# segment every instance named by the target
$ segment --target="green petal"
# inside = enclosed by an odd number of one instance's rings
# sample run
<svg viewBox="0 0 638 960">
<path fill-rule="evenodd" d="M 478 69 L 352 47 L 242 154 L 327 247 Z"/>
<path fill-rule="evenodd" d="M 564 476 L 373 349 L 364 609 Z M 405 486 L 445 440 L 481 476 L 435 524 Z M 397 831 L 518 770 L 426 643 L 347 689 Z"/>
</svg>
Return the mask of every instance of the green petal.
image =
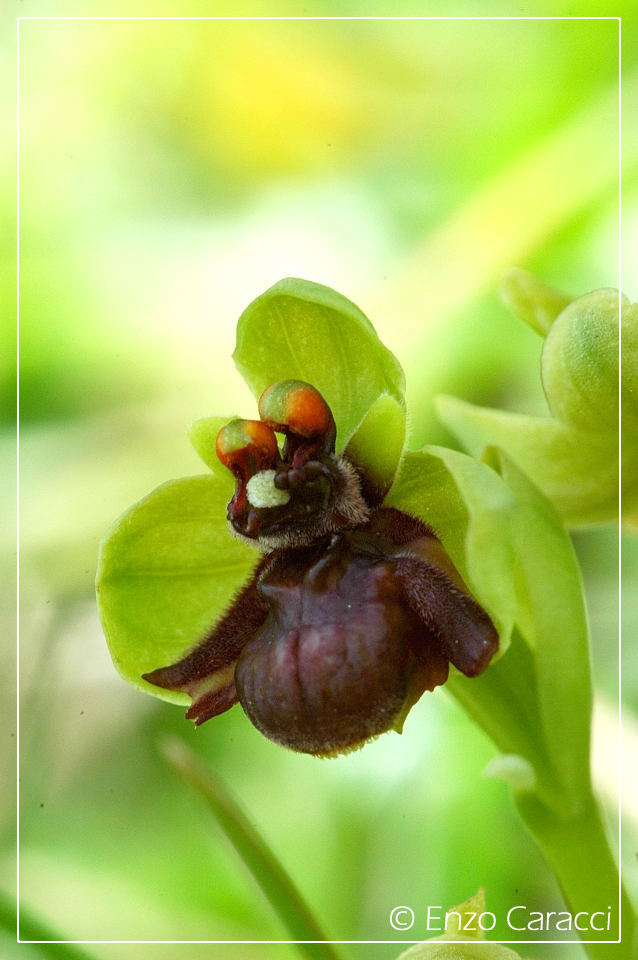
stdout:
<svg viewBox="0 0 638 960">
<path fill-rule="evenodd" d="M 500 476 L 487 465 L 458 452 L 430 446 L 420 453 L 408 453 L 403 460 L 398 478 L 385 502 L 419 517 L 432 525 L 476 598 L 489 613 L 499 632 L 501 654 L 480 677 L 467 678 L 453 670 L 446 686 L 502 752 L 523 756 L 537 772 L 537 792 L 547 803 L 553 803 L 560 791 L 552 771 L 544 738 L 538 734 L 543 728 L 539 705 L 534 655 L 518 629 L 511 632 L 514 619 L 531 632 L 530 615 L 524 604 L 522 576 L 515 563 L 513 535 L 515 496 Z"/>
<path fill-rule="evenodd" d="M 539 418 L 476 406 L 452 397 L 438 397 L 437 404 L 438 415 L 469 452 L 478 457 L 488 445 L 494 445 L 503 449 L 552 503 L 567 524 L 592 523 L 616 518 L 618 509 L 618 467 L 617 436 L 588 433 L 577 431 L 552 418 Z M 627 449 L 627 460 L 623 470 L 628 509 L 635 503 L 638 472 L 638 449 L 633 445 Z"/>
<path fill-rule="evenodd" d="M 501 654 L 506 648 L 514 620 L 516 601 L 511 574 L 513 563 L 512 548 L 509 530 L 513 497 L 506 485 L 492 469 L 468 456 L 442 447 L 431 446 L 418 453 L 408 453 L 402 462 L 399 475 L 386 500 L 387 505 L 394 506 L 422 519 L 432 526 L 479 603 L 488 611 L 498 630 L 501 641 Z"/>
<path fill-rule="evenodd" d="M 237 329 L 237 344 L 233 357 L 237 367 L 257 398 L 267 386 L 279 380 L 296 379 L 306 381 L 319 390 L 330 406 L 337 425 L 337 448 L 342 449 L 373 403 L 383 394 L 388 394 L 403 406 L 404 378 L 400 365 L 392 353 L 381 343 L 368 319 L 354 304 L 330 288 L 305 280 L 287 278 L 277 283 L 251 303 L 240 317 Z"/>
<path fill-rule="evenodd" d="M 111 656 L 118 671 L 135 686 L 159 698 L 179 703 L 191 702 L 186 695 L 157 688 L 141 679 L 141 674 L 175 662 L 206 633 L 246 579 L 258 560 L 258 553 L 231 535 L 226 522 L 227 485 L 214 476 L 202 475 L 170 481 L 156 489 L 124 514 L 104 537 L 100 545 L 96 583 L 99 609 Z"/>
<path fill-rule="evenodd" d="M 227 491 L 227 502 L 232 497 L 234 486 L 234 480 L 231 473 L 218 459 L 216 453 L 216 440 L 218 432 L 231 421 L 233 417 L 208 417 L 193 422 L 188 429 L 188 434 L 190 442 L 202 460 L 222 483 L 225 483 Z"/>
<path fill-rule="evenodd" d="M 542 336 L 548 333 L 557 316 L 566 308 L 573 298 L 541 282 L 533 274 L 515 267 L 504 276 L 501 288 L 501 297 L 510 310 Z"/>
<path fill-rule="evenodd" d="M 618 434 L 619 366 L 619 309 L 621 305 L 617 290 L 605 289 L 592 292 L 575 300 L 558 316 L 545 341 L 542 357 L 542 379 L 549 406 L 555 417 L 578 430 L 607 434 L 613 433 L 615 443 Z M 623 297 L 625 310 L 629 305 Z"/>
<path fill-rule="evenodd" d="M 381 499 L 390 488 L 395 478 L 405 443 L 406 429 L 406 416 L 404 406 L 390 395 L 383 395 L 374 402 L 351 438 L 344 452 L 348 459 L 363 472 L 366 479 L 378 491 Z"/>
</svg>

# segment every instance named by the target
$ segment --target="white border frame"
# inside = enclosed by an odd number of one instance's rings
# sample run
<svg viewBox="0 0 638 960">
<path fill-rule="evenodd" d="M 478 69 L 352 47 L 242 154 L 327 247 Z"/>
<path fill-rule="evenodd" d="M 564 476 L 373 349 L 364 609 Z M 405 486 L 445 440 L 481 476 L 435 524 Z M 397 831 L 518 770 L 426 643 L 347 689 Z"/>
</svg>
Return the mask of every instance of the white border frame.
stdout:
<svg viewBox="0 0 638 960">
<path fill-rule="evenodd" d="M 618 309 L 620 318 L 622 299 L 622 17 L 608 16 L 347 16 L 339 17 L 317 16 L 34 16 L 16 17 L 16 226 L 17 384 L 16 392 L 17 406 L 16 480 L 17 492 L 17 650 L 16 767 L 16 942 L 28 944 L 264 944 L 395 944 L 408 946 L 422 941 L 408 940 L 124 940 L 25 940 L 20 938 L 20 707 L 19 681 L 20 677 L 19 614 L 20 581 L 19 572 L 20 545 L 19 541 L 20 471 L 19 431 L 20 423 L 19 390 L 20 250 L 20 25 L 22 21 L 157 21 L 174 20 L 197 21 L 504 21 L 576 21 L 587 20 L 618 21 Z M 555 945 L 622 944 L 622 630 L 622 558 L 621 537 L 619 529 L 618 544 L 619 600 L 618 701 L 618 863 L 619 871 L 618 914 L 619 936 L 618 940 L 476 940 L 488 946 L 495 944 L 551 944 Z M 619 376 L 619 450 L 622 436 L 621 382 Z M 619 337 L 619 370 L 622 369 L 622 343 Z M 621 500 L 622 467 L 619 476 L 619 504 Z M 454 943 L 459 941 L 438 940 L 439 943 Z"/>
</svg>

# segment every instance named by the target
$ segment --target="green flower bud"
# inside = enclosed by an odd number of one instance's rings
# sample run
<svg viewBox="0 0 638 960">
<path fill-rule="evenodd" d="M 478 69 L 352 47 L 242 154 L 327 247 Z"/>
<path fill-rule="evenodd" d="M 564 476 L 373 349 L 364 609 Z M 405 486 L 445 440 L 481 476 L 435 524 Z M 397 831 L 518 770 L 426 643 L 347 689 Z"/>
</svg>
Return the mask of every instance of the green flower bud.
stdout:
<svg viewBox="0 0 638 960">
<path fill-rule="evenodd" d="M 512 950 L 498 943 L 485 943 L 463 937 L 457 937 L 454 942 L 442 943 L 435 940 L 414 945 L 399 956 L 396 960 L 521 960 L 520 955 Z"/>
<path fill-rule="evenodd" d="M 599 289 L 570 302 L 566 296 L 544 285 L 522 270 L 510 271 L 504 282 L 503 297 L 517 314 L 546 337 L 542 357 L 542 381 L 552 416 L 537 417 L 480 407 L 447 397 L 438 397 L 437 406 L 441 419 L 471 454 L 480 457 L 487 446 L 499 446 L 532 480 L 570 526 L 604 522 L 618 516 L 619 318 L 622 326 L 622 480 L 623 517 L 634 518 L 638 500 L 638 307 L 612 289 Z"/>
<path fill-rule="evenodd" d="M 575 429 L 598 433 L 617 432 L 618 426 L 619 318 L 619 306 L 629 309 L 629 302 L 612 289 L 601 289 L 587 294 L 574 301 L 557 317 L 546 338 L 542 358 L 542 379 L 549 406 L 555 417 Z"/>
</svg>

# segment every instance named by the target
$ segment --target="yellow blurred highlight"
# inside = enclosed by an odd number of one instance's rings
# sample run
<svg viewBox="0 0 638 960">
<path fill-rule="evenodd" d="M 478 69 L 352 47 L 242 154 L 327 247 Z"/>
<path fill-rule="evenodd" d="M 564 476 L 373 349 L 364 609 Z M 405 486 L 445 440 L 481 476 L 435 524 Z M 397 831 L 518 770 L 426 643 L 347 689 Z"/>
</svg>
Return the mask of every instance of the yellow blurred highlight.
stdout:
<svg viewBox="0 0 638 960">
<path fill-rule="evenodd" d="M 367 124 L 364 111 L 363 91 L 344 60 L 337 57 L 333 48 L 317 37 L 312 44 L 301 44 L 266 30 L 260 23 L 247 31 L 234 29 L 229 45 L 216 42 L 216 60 L 200 60 L 202 71 L 198 79 L 202 95 L 189 105 L 196 114 L 191 125 L 191 134 L 198 139 L 200 148 L 207 156 L 223 158 L 235 175 L 250 173 L 262 179 L 270 173 L 289 174 L 315 168 L 324 169 L 331 161 L 331 151 L 338 152 L 344 140 L 349 150 Z"/>
</svg>

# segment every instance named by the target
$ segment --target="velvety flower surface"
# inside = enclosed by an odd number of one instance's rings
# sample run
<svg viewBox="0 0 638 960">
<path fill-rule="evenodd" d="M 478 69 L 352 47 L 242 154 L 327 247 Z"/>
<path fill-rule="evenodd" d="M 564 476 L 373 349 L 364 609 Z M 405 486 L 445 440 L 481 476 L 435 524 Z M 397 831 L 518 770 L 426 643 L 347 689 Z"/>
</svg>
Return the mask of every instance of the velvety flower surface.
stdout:
<svg viewBox="0 0 638 960">
<path fill-rule="evenodd" d="M 442 478 L 427 481 L 433 455 L 403 455 L 405 423 L 401 369 L 355 306 L 328 289 L 300 281 L 283 281 L 252 304 L 240 319 L 235 360 L 258 396 L 259 420 L 200 420 L 191 433 L 195 446 L 214 471 L 213 484 L 197 477 L 164 485 L 126 514 L 103 541 L 97 581 L 103 620 L 115 662 L 129 679 L 163 696 L 191 701 L 187 715 L 199 725 L 239 702 L 254 725 L 269 738 L 292 749 L 322 756 L 346 751 L 391 728 L 400 730 L 408 711 L 423 693 L 446 681 L 450 663 L 469 678 L 484 672 L 500 643 L 489 613 L 478 603 L 425 514 L 434 492 L 433 521 Z M 457 516 L 449 536 L 450 549 L 467 544 L 468 517 Z M 214 588 L 215 570 L 225 570 L 238 557 L 225 601 Z M 321 383 L 277 376 L 281 371 L 297 375 L 310 369 Z M 468 551 L 459 548 L 457 557 L 471 574 Z M 234 492 L 227 487 L 219 463 L 234 477 Z M 328 355 L 337 338 L 338 361 L 331 368 Z M 416 494 L 424 506 L 411 511 Z M 216 518 L 206 514 L 215 501 Z"/>
</svg>

